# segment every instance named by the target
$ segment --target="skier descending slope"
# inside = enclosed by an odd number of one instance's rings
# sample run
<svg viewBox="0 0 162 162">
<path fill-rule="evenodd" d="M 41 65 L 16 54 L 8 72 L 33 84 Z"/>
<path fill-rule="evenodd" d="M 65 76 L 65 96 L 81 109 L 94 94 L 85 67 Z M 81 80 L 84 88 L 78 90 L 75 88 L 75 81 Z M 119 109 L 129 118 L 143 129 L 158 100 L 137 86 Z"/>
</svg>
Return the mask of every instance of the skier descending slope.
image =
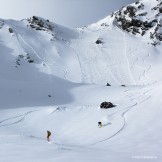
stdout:
<svg viewBox="0 0 162 162">
<path fill-rule="evenodd" d="M 106 126 L 111 125 L 111 122 L 107 122 L 103 124 L 103 123 L 99 121 L 98 123 L 98 127 L 101 128 Z"/>
<path fill-rule="evenodd" d="M 99 129 L 100 128 L 103 126 L 101 122 L 98 122 Z"/>
<path fill-rule="evenodd" d="M 47 131 L 47 141 L 50 142 L 50 139 L 51 133 L 48 129 Z"/>
</svg>

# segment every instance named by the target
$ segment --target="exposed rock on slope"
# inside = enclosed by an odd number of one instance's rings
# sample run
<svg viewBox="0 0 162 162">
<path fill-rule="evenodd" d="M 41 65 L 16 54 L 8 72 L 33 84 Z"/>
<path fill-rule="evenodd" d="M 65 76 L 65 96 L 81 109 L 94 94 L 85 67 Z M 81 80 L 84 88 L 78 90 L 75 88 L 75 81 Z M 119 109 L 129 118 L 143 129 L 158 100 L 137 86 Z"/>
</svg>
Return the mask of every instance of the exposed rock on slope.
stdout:
<svg viewBox="0 0 162 162">
<path fill-rule="evenodd" d="M 152 44 L 155 45 L 160 43 L 161 40 L 162 42 L 162 34 L 161 30 L 162 24 L 161 25 L 162 17 L 161 19 L 162 7 L 162 1 L 160 0 L 152 0 L 152 2 L 148 1 L 141 1 L 135 3 L 122 8 L 123 9 L 121 9 L 114 13 L 112 15 L 117 23 L 118 26 L 124 30 L 135 35 L 138 34 L 136 35 L 140 34 L 142 36 L 146 34 L 148 31 L 150 34 L 150 39 L 152 40 Z"/>
<path fill-rule="evenodd" d="M 44 30 L 44 31 L 48 30 L 52 31 L 54 27 L 53 27 L 49 21 L 50 20 L 46 20 L 46 22 L 44 19 L 34 16 L 32 17 L 27 20 L 29 23 L 30 27 L 35 29 L 38 30 Z"/>
</svg>

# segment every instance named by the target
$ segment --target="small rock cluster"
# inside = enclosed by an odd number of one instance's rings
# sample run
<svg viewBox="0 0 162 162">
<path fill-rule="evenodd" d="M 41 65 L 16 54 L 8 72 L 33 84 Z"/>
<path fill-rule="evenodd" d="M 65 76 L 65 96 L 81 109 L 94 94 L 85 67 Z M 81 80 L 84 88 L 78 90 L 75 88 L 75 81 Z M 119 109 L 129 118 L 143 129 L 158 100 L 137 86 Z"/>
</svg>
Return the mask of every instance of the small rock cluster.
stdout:
<svg viewBox="0 0 162 162">
<path fill-rule="evenodd" d="M 103 44 L 104 43 L 102 39 L 103 38 L 98 38 L 95 43 L 98 44 Z"/>
<path fill-rule="evenodd" d="M 159 45 L 161 40 L 162 42 L 162 19 L 159 21 L 158 21 L 153 31 L 154 32 L 150 32 L 150 38 L 153 42 L 152 45 L 156 46 L 158 43 Z"/>
<path fill-rule="evenodd" d="M 29 54 L 24 54 L 26 55 L 21 54 L 20 56 L 19 54 L 16 60 L 16 68 L 18 64 L 20 66 L 22 61 L 24 60 L 29 63 L 34 63 L 34 60 L 30 58 Z"/>
<path fill-rule="evenodd" d="M 4 22 L 0 20 L 0 30 L 3 26 L 4 24 Z"/>
</svg>

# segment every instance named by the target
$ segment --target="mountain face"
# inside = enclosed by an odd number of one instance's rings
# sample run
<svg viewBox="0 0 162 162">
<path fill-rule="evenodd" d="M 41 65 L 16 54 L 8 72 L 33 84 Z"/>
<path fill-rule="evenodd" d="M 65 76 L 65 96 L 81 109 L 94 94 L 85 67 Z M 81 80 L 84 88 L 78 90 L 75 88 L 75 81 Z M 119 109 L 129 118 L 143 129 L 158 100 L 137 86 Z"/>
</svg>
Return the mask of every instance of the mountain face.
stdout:
<svg viewBox="0 0 162 162">
<path fill-rule="evenodd" d="M 122 8 L 111 15 L 96 23 L 82 28 L 70 29 L 53 23 L 48 20 L 35 16 L 21 21 L 7 20 L 0 19 L 0 49 L 1 53 L 0 66 L 0 77 L 2 89 L 6 91 L 5 89 L 12 84 L 13 91 L 21 91 L 20 87 L 21 83 L 28 86 L 35 95 L 36 92 L 41 93 L 35 89 L 41 89 L 42 85 L 49 85 L 55 89 L 60 88 L 64 85 L 64 82 L 70 85 L 78 83 L 87 84 L 114 85 L 148 85 L 156 82 L 162 78 L 157 71 L 162 67 L 161 63 L 162 59 L 161 52 L 162 47 L 161 43 L 162 39 L 162 0 L 142 0 Z M 49 87 L 46 87 L 43 91 L 48 95 L 51 91 Z M 41 85 L 32 85 L 37 82 Z M 11 93 L 7 93 L 12 99 Z M 19 97 L 19 92 L 16 92 Z"/>
</svg>

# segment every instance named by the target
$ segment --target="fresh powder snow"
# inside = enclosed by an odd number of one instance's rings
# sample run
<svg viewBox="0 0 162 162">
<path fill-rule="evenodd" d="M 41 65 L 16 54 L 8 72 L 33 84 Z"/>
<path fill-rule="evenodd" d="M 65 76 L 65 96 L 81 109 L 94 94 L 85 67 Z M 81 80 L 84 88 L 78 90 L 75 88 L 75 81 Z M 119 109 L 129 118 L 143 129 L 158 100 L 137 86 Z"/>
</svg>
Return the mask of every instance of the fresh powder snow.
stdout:
<svg viewBox="0 0 162 162">
<path fill-rule="evenodd" d="M 162 0 L 141 0 L 122 8 L 111 15 L 96 23 L 80 28 L 71 29 L 61 26 L 39 17 L 34 16 L 30 18 L 20 21 L 0 19 L 0 162 L 72 162 L 142 162 L 149 161 L 158 162 L 162 162 L 162 90 L 162 76 L 161 72 L 162 66 Z M 104 109 L 100 109 L 100 104 L 105 101 L 113 103 L 115 107 Z M 49 142 L 47 140 L 47 129 L 52 133 Z M 98 122 L 101 122 L 103 126 L 99 129 Z"/>
</svg>

